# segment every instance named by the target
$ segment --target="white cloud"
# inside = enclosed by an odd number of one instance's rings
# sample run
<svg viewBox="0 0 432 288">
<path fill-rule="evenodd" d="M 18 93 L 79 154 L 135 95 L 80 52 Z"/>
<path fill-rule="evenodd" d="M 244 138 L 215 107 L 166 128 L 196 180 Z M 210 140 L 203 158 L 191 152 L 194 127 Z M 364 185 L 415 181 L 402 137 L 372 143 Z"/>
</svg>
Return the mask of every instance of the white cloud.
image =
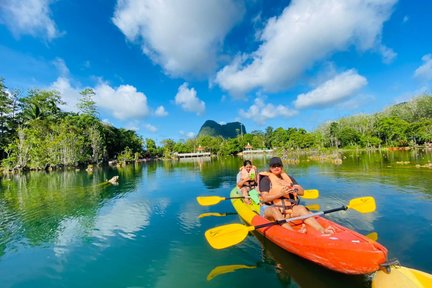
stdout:
<svg viewBox="0 0 432 288">
<path fill-rule="evenodd" d="M 367 84 L 367 80 L 362 76 L 358 74 L 355 70 L 351 69 L 342 73 L 327 81 L 322 84 L 315 89 L 307 93 L 298 95 L 297 99 L 295 100 L 294 104 L 297 109 L 316 106 L 326 106 L 331 104 L 347 98 L 351 96 Z"/>
<path fill-rule="evenodd" d="M 144 127 L 145 129 L 153 133 L 157 132 L 158 129 L 154 126 L 150 124 L 145 124 Z"/>
<path fill-rule="evenodd" d="M 383 62 L 387 64 L 392 63 L 395 58 L 397 55 L 393 50 L 383 45 L 381 45 L 379 49 L 383 58 Z"/>
<path fill-rule="evenodd" d="M 415 70 L 414 76 L 417 78 L 423 79 L 428 81 L 431 80 L 432 80 L 432 54 L 427 54 L 422 57 L 423 63 L 424 61 L 423 65 L 422 65 Z"/>
<path fill-rule="evenodd" d="M 155 111 L 155 116 L 162 117 L 167 116 L 168 114 L 168 113 L 163 106 L 159 106 Z"/>
<path fill-rule="evenodd" d="M 27 34 L 37 37 L 40 36 L 49 40 L 50 40 L 61 35 L 61 33 L 57 30 L 55 22 L 51 18 L 50 4 L 54 2 L 54 0 L 2 0 L 0 4 L 0 22 L 6 25 L 16 37 Z"/>
<path fill-rule="evenodd" d="M 133 121 L 128 121 L 125 123 L 124 124 L 124 128 L 128 129 L 129 130 L 135 131 L 139 131 L 139 126 L 140 128 L 141 124 L 138 120 L 131 120 Z"/>
<path fill-rule="evenodd" d="M 362 51 L 375 48 L 382 52 L 389 60 L 392 56 L 392 50 L 388 48 L 381 50 L 380 36 L 383 24 L 389 17 L 396 0 L 363 0 L 327 1 L 293 0 L 279 17 L 270 18 L 260 37 L 262 44 L 256 51 L 250 54 L 240 55 L 229 65 L 220 70 L 216 77 L 216 82 L 224 89 L 228 91 L 234 96 L 241 95 L 252 89 L 261 88 L 267 91 L 279 91 L 291 86 L 300 75 L 318 61 L 324 59 L 333 53 L 345 50 L 352 46 Z"/>
<path fill-rule="evenodd" d="M 179 134 L 188 138 L 191 138 L 195 136 L 195 133 L 193 132 L 186 132 L 182 130 L 181 131 L 180 129 Z"/>
<path fill-rule="evenodd" d="M 51 84 L 48 88 L 50 90 L 55 90 L 59 92 L 63 102 L 64 100 L 65 104 L 60 106 L 61 109 L 68 112 L 78 112 L 79 110 L 77 106 L 78 102 L 81 97 L 80 93 L 80 89 L 72 87 L 68 78 L 64 77 L 58 77 L 56 81 Z"/>
<path fill-rule="evenodd" d="M 111 87 L 107 83 L 103 82 L 93 88 L 95 94 L 93 98 L 98 109 L 103 109 L 116 118 L 122 120 L 137 119 L 146 117 L 150 114 L 150 110 L 148 106 L 146 94 L 137 91 L 134 86 L 128 85 L 122 85 L 116 88 Z M 79 112 L 77 105 L 81 97 L 80 92 L 85 89 L 81 87 L 73 87 L 70 82 L 70 79 L 66 77 L 60 77 L 47 88 L 50 90 L 55 90 L 59 92 L 66 105 L 60 105 L 60 108 L 65 111 Z M 135 123 L 130 125 L 132 130 L 138 130 L 139 124 Z"/>
<path fill-rule="evenodd" d="M 286 106 L 280 105 L 266 104 L 262 99 L 256 98 L 253 105 L 249 107 L 247 111 L 240 109 L 239 113 L 241 117 L 253 120 L 255 122 L 261 125 L 265 123 L 269 119 L 280 117 L 291 117 L 299 113 L 295 110 L 291 109 Z"/>
<path fill-rule="evenodd" d="M 238 20 L 242 19 L 244 12 L 244 7 L 236 0 L 187 0 L 183 1 L 169 0 L 156 1 L 152 0 L 118 0 L 114 15 L 112 19 L 115 24 L 129 40 L 139 42 L 144 53 L 156 63 L 162 66 L 167 73 L 175 76 L 194 75 L 204 75 L 214 70 L 217 58 L 217 53 L 220 48 L 224 38 Z"/>
<path fill-rule="evenodd" d="M 56 58 L 53 62 L 54 66 L 56 67 L 59 72 L 61 76 L 66 77 L 70 76 L 69 75 L 69 70 L 64 60 L 60 58 Z"/>
<path fill-rule="evenodd" d="M 191 112 L 195 112 L 198 115 L 202 114 L 205 110 L 205 103 L 197 97 L 196 89 L 192 88 L 188 89 L 188 85 L 187 83 L 183 83 L 178 89 L 178 91 L 175 97 L 175 102 L 176 104 L 181 106 L 183 110 Z"/>
<path fill-rule="evenodd" d="M 105 83 L 101 83 L 94 89 L 96 94 L 94 97 L 97 106 L 110 112 L 115 117 L 120 120 L 146 117 L 149 113 L 149 110 L 147 102 L 147 98 L 145 94 L 137 91 L 136 87 L 129 85 L 122 85 L 116 88 L 113 88 Z"/>
</svg>

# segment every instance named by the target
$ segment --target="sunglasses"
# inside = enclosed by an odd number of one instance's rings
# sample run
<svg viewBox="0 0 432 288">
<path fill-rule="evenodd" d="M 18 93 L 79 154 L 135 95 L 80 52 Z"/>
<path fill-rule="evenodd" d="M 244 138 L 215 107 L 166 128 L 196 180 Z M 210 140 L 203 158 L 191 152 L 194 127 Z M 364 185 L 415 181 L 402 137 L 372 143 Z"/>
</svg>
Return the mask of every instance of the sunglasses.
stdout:
<svg viewBox="0 0 432 288">
<path fill-rule="evenodd" d="M 275 164 L 270 166 L 272 168 L 278 168 L 282 167 L 282 164 Z"/>
</svg>

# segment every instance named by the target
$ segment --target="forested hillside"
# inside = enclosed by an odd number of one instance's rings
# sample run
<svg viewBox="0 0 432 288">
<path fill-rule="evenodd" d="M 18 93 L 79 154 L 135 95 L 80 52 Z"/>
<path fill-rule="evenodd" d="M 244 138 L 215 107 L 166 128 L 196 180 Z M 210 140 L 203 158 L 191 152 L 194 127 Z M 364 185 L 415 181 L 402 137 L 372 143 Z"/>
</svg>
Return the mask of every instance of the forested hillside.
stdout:
<svg viewBox="0 0 432 288">
<path fill-rule="evenodd" d="M 212 120 L 207 120 L 202 126 L 199 131 L 198 136 L 211 136 L 215 137 L 220 136 L 224 138 L 234 138 L 240 135 L 246 134 L 246 130 L 244 125 L 242 123 L 238 122 L 233 122 L 225 124 L 220 124 Z"/>
</svg>

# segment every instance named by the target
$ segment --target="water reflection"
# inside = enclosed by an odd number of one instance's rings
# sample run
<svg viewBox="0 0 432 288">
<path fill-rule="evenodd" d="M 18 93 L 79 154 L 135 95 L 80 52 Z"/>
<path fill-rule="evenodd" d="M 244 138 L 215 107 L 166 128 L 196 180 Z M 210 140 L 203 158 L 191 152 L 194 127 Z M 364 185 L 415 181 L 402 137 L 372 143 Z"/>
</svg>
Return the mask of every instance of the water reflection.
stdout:
<svg viewBox="0 0 432 288">
<path fill-rule="evenodd" d="M 95 169 L 92 173 L 72 171 L 46 173 L 36 172 L 20 175 L 15 175 L 1 180 L 0 207 L 1 211 L 0 232 L 0 253 L 4 254 L 7 248 L 14 250 L 23 245 L 39 246 L 57 242 L 59 248 L 70 242 L 76 236 L 88 235 L 90 227 L 101 225 L 100 234 L 107 233 L 109 222 L 114 228 L 122 226 L 127 236 L 137 225 L 142 227 L 143 223 L 134 223 L 133 219 L 146 219 L 140 215 L 132 215 L 147 210 L 140 207 L 134 210 L 134 206 L 121 201 L 115 202 L 108 213 L 104 211 L 109 208 L 100 209 L 109 199 L 120 196 L 118 188 L 104 182 L 115 175 L 120 175 L 121 179 L 135 179 L 127 183 L 130 185 L 139 182 L 141 166 L 130 166 L 120 169 Z M 103 222 L 98 216 L 101 212 L 107 214 L 102 216 Z M 119 215 L 121 210 L 130 211 L 123 214 Z M 131 206 L 132 210 L 125 208 Z M 117 218 L 117 223 L 112 221 Z"/>
<path fill-rule="evenodd" d="M 199 213 L 199 206 L 198 208 L 195 202 L 196 201 L 189 201 L 182 207 L 178 216 L 179 225 L 181 230 L 185 233 L 193 233 L 200 224 L 200 222 L 197 216 Z"/>
<path fill-rule="evenodd" d="M 262 267 L 263 264 L 275 266 L 274 267 L 280 281 L 284 287 L 297 287 L 297 285 L 301 287 L 318 287 L 323 288 L 330 287 L 334 288 L 357 287 L 369 287 L 368 278 L 362 275 L 348 275 L 335 272 L 327 269 L 288 252 L 281 248 L 262 236 L 261 234 L 254 232 L 254 234 L 258 239 L 263 247 L 262 254 L 263 260 L 257 264 Z"/>
<path fill-rule="evenodd" d="M 343 165 L 338 166 L 334 165 L 321 165 L 321 173 L 327 173 L 326 177 L 334 177 L 344 179 L 344 181 L 349 181 L 368 184 L 372 181 L 379 184 L 392 185 L 399 191 L 406 193 L 412 193 L 414 188 L 416 192 L 420 191 L 428 197 L 432 197 L 432 177 L 430 177 L 431 169 L 424 167 L 418 167 L 418 165 L 423 165 L 432 162 L 432 153 L 422 150 L 416 150 L 414 151 L 382 151 L 374 153 L 369 152 L 347 152 L 343 154 Z"/>
<path fill-rule="evenodd" d="M 208 189 L 216 189 L 222 187 L 224 183 L 228 181 L 232 183 L 233 179 L 235 179 L 235 175 L 237 174 L 242 163 L 241 159 L 232 157 L 227 157 L 223 161 L 219 161 L 215 160 L 210 163 L 204 163 L 201 170 L 201 174 L 202 180 L 205 185 Z"/>
<path fill-rule="evenodd" d="M 85 282 L 88 286 L 135 287 L 245 287 L 280 286 L 325 287 L 326 283 L 335 287 L 362 287 L 363 280 L 336 274 L 284 251 L 267 242 L 263 243 L 264 253 L 254 236 L 239 245 L 223 251 L 216 251 L 210 248 L 203 235 L 208 228 L 239 221 L 237 216 L 221 217 L 234 210 L 228 201 L 223 201 L 216 206 L 202 207 L 196 203 L 195 196 L 208 195 L 227 196 L 235 182 L 235 176 L 243 162 L 241 158 L 228 157 L 203 161 L 156 161 L 116 168 L 95 169 L 92 173 L 73 171 L 46 173 L 33 173 L 1 179 L 0 194 L 0 278 L 2 287 L 77 287 Z M 356 197 L 371 195 L 377 200 L 377 211 L 372 214 L 359 214 L 351 210 L 327 215 L 332 220 L 365 235 L 376 230 L 379 234 L 379 241 L 389 249 L 391 257 L 397 257 L 403 265 L 431 272 L 430 256 L 432 212 L 430 168 L 415 168 L 415 164 L 424 164 L 430 161 L 430 154 L 418 154 L 408 151 L 399 153 L 391 152 L 346 154 L 341 165 L 303 161 L 286 164 L 290 173 L 307 189 L 320 189 L 320 198 L 303 204 L 319 204 L 322 210 L 338 207 Z M 215 265 L 236 264 L 254 265 L 260 263 L 256 269 L 244 269 L 218 277 L 209 282 L 205 278 Z M 104 185 L 104 181 L 115 175 L 121 176 L 119 186 Z M 258 158 L 253 161 L 260 171 L 267 169 L 267 158 Z M 197 217 L 206 211 L 220 217 Z M 394 161 L 404 160 L 411 164 L 398 164 Z"/>
</svg>

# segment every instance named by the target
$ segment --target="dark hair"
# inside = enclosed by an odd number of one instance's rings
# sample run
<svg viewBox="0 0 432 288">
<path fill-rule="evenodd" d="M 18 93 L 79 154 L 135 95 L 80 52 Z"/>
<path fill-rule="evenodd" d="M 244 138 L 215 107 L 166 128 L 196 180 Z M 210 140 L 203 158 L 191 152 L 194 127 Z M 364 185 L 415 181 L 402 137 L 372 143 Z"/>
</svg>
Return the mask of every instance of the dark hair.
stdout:
<svg viewBox="0 0 432 288">
<path fill-rule="evenodd" d="M 243 166 L 245 166 L 249 164 L 250 165 L 252 165 L 252 162 L 250 160 L 246 160 L 243 162 Z"/>
</svg>

